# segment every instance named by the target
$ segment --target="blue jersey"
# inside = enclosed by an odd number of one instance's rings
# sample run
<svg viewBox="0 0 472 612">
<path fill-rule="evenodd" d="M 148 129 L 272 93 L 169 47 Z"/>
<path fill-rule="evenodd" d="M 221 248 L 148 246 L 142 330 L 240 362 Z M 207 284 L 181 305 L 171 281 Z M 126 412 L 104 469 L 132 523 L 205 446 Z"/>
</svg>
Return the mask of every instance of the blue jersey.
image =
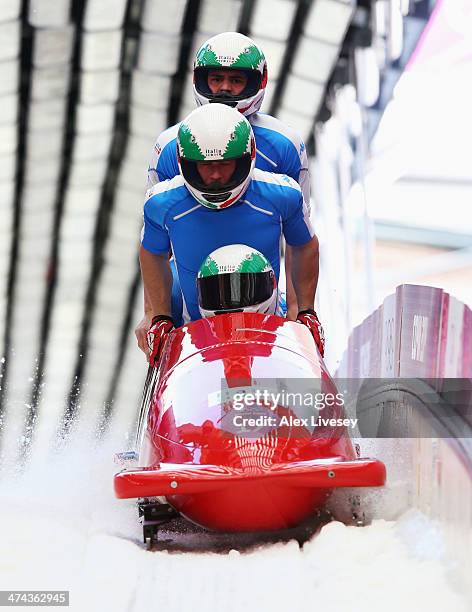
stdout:
<svg viewBox="0 0 472 612">
<path fill-rule="evenodd" d="M 191 196 L 180 175 L 155 185 L 147 192 L 144 210 L 144 228 L 142 238 L 142 247 L 155 254 L 173 253 L 183 298 L 184 322 L 201 318 L 198 303 L 196 284 L 198 270 L 205 259 L 212 251 L 223 246 L 243 243 L 262 252 L 270 262 L 278 280 L 280 264 L 280 242 L 282 234 L 289 245 L 298 246 L 306 243 L 315 235 L 308 217 L 308 213 L 299 185 L 287 176 L 265 172 L 255 169 L 254 177 L 242 199 L 237 203 L 223 210 L 215 211 L 200 204 Z"/>
<path fill-rule="evenodd" d="M 310 190 L 307 155 L 304 143 L 297 133 L 272 116 L 254 112 L 248 119 L 252 126 L 256 142 L 257 153 L 256 158 L 256 168 L 266 171 L 281 174 L 285 174 L 294 179 L 300 185 L 306 203 L 309 208 L 310 200 Z M 160 181 L 171 179 L 179 174 L 176 146 L 176 140 L 179 123 L 161 133 L 156 142 L 148 170 L 148 189 Z"/>
</svg>

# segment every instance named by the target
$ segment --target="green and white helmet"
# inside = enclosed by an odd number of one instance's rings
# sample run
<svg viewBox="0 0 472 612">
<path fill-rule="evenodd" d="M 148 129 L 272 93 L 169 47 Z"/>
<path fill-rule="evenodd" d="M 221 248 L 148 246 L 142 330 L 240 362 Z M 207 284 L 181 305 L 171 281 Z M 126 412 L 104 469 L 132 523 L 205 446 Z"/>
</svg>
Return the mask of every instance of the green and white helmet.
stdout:
<svg viewBox="0 0 472 612">
<path fill-rule="evenodd" d="M 267 83 L 267 64 L 264 54 L 259 46 L 249 38 L 237 32 L 224 32 L 209 39 L 201 46 L 197 52 L 194 63 L 194 79 L 193 86 L 195 99 L 198 105 L 202 105 L 214 102 L 224 103 L 235 108 L 245 115 L 249 116 L 260 109 L 264 96 Z M 219 69 L 236 69 L 245 73 L 247 77 L 247 85 L 238 97 L 227 94 L 213 94 L 208 85 L 208 76 L 209 70 Z"/>
<path fill-rule="evenodd" d="M 278 294 L 276 277 L 269 261 L 260 251 L 243 244 L 238 244 L 221 247 L 212 252 L 201 265 L 197 277 L 197 287 L 200 311 L 203 317 L 207 317 L 230 312 L 258 312 L 268 314 L 275 314 L 277 308 Z"/>
<path fill-rule="evenodd" d="M 256 151 L 255 141 L 252 129 L 247 119 L 234 109 L 221 104 L 212 104 L 195 109 L 180 124 L 177 136 L 177 154 L 180 171 L 187 188 L 195 199 L 203 205 L 215 210 L 223 209 L 237 202 L 245 192 L 251 180 L 255 163 Z M 197 162 L 224 162 L 235 159 L 235 170 L 226 184 L 206 185 L 198 171 Z"/>
</svg>

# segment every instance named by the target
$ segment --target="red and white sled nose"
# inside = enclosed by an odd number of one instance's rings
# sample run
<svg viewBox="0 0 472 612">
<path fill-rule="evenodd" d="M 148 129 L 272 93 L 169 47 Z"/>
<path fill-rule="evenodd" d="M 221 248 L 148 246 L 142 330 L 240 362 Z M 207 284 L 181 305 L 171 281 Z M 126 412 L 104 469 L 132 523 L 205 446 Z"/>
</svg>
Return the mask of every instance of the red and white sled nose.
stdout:
<svg viewBox="0 0 472 612">
<path fill-rule="evenodd" d="M 165 496 L 179 512 L 194 522 L 208 528 L 223 531 L 249 531 L 282 529 L 294 526 L 306 518 L 327 499 L 332 489 L 343 487 L 364 487 L 381 486 L 385 483 L 386 473 L 384 463 L 374 459 L 363 459 L 344 461 L 340 457 L 327 460 L 311 460 L 273 465 L 271 469 L 254 473 L 216 465 L 195 465 L 161 464 L 157 467 L 122 471 L 114 477 L 115 494 L 119 498 L 133 498 Z"/>
</svg>

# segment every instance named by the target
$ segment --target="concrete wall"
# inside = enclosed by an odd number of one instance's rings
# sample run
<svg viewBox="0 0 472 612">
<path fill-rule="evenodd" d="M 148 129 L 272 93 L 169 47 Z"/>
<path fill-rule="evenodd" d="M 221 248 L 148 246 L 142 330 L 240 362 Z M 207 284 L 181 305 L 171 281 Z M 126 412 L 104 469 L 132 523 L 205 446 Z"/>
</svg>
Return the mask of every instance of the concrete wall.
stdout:
<svg viewBox="0 0 472 612">
<path fill-rule="evenodd" d="M 386 492 L 384 498 L 377 497 L 378 504 L 374 516 L 390 518 L 410 508 L 416 508 L 440 524 L 444 537 L 447 555 L 454 565 L 456 577 L 472 596 L 472 395 L 472 313 L 470 308 L 438 288 L 410 285 L 403 285 L 360 325 L 354 329 L 349 339 L 348 347 L 336 376 L 340 378 L 370 379 L 358 384 L 361 397 L 357 403 L 361 436 L 366 434 L 371 438 L 360 440 L 363 456 L 366 448 L 386 463 L 390 493 Z M 453 392 L 456 387 L 462 389 L 461 406 Z"/>
</svg>

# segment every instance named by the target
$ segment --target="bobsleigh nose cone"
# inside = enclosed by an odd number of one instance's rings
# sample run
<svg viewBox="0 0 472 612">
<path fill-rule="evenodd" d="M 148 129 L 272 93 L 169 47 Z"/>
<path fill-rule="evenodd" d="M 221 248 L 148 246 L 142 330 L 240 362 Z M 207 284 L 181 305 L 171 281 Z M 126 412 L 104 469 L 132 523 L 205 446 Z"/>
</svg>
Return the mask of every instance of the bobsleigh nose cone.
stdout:
<svg viewBox="0 0 472 612">
<path fill-rule="evenodd" d="M 225 487 L 217 491 L 190 496 L 168 496 L 167 500 L 185 517 L 198 525 L 211 530 L 226 532 L 240 532 L 273 531 L 294 527 L 314 513 L 326 500 L 330 491 L 326 489 L 295 488 L 262 483 L 258 480 L 251 482 L 235 478 L 234 482 L 227 482 Z"/>
</svg>

